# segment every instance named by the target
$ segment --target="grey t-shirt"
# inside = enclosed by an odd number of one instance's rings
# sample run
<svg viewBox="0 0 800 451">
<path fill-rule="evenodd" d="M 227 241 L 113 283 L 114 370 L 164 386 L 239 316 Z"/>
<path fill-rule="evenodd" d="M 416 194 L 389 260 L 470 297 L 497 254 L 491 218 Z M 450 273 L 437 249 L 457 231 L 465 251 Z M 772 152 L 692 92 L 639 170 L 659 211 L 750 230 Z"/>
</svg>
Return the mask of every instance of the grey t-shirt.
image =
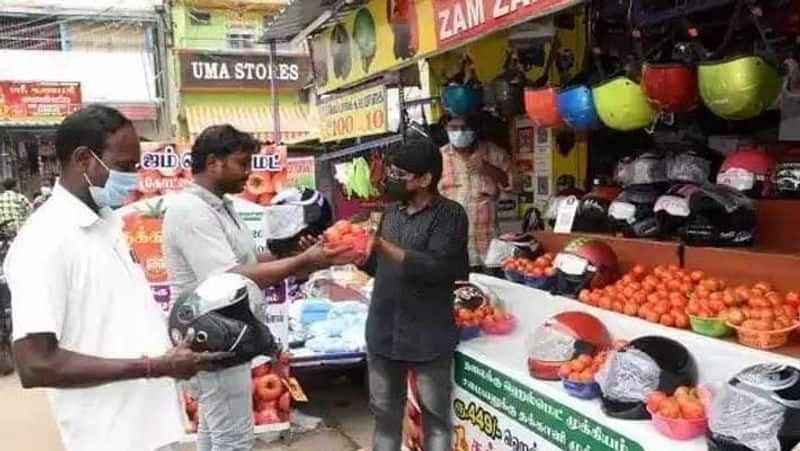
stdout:
<svg viewBox="0 0 800 451">
<path fill-rule="evenodd" d="M 193 289 L 200 283 L 212 275 L 223 273 L 238 265 L 257 263 L 257 257 L 255 252 L 256 246 L 250 231 L 237 215 L 230 199 L 219 197 L 197 184 L 190 184 L 181 193 L 175 194 L 164 215 L 163 228 L 163 249 L 165 262 L 171 283 L 171 299 L 173 303 L 184 292 Z"/>
</svg>

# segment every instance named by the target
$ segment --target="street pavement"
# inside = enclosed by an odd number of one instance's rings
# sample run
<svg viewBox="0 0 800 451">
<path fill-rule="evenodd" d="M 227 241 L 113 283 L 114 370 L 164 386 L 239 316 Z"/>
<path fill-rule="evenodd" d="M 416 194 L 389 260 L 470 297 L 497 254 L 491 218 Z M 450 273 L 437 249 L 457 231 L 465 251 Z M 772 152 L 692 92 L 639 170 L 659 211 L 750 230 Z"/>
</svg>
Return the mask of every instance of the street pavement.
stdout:
<svg viewBox="0 0 800 451">
<path fill-rule="evenodd" d="M 326 375 L 307 377 L 303 384 L 310 400 L 309 404 L 298 406 L 306 414 L 322 418 L 323 422 L 321 427 L 313 431 L 300 434 L 289 434 L 285 437 L 268 443 L 258 441 L 254 451 L 354 451 L 369 448 L 372 420 L 367 407 L 366 389 L 362 386 L 353 384 L 344 378 Z M 63 451 L 56 425 L 51 415 L 46 395 L 43 390 L 23 390 L 16 376 L 0 377 L 0 451 Z M 193 451 L 194 447 L 188 444 L 183 451 Z"/>
</svg>

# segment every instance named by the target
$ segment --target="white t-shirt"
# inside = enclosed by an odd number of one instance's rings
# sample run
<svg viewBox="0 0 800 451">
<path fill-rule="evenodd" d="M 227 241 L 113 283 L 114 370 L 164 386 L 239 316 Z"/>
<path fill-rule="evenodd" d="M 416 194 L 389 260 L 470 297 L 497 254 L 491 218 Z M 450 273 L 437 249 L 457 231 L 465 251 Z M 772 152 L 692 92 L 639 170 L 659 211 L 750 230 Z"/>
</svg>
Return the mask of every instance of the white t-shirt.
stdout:
<svg viewBox="0 0 800 451">
<path fill-rule="evenodd" d="M 22 228 L 9 251 L 4 267 L 11 292 L 14 340 L 36 333 L 54 333 L 61 348 L 86 355 L 108 358 L 135 358 L 161 355 L 171 347 L 165 317 L 153 299 L 144 274 L 133 258 L 122 231 L 122 223 L 109 209 L 102 210 L 99 216 L 60 185 L 56 185 L 51 199 L 31 216 Z M 66 451 L 152 451 L 181 439 L 183 431 L 177 387 L 172 379 L 163 378 L 122 381 L 88 388 L 49 389 L 51 405 Z"/>
</svg>

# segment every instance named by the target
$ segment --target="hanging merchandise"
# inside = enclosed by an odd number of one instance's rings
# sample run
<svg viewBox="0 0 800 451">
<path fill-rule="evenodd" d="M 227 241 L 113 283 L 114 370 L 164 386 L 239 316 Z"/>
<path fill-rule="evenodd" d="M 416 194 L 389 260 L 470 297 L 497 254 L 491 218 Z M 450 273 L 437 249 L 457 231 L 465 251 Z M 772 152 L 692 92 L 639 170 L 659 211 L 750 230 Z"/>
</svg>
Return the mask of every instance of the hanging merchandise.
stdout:
<svg viewBox="0 0 800 451">
<path fill-rule="evenodd" d="M 789 59 L 784 63 L 788 68 L 788 73 L 784 81 L 780 100 L 781 120 L 779 131 L 779 139 L 782 141 L 800 141 L 800 68 L 797 61 L 793 59 Z"/>
<path fill-rule="evenodd" d="M 778 164 L 775 168 L 773 176 L 773 183 L 775 190 L 780 197 L 795 198 L 800 197 L 800 162 L 783 162 Z"/>
<path fill-rule="evenodd" d="M 587 131 L 594 130 L 600 127 L 601 123 L 596 110 L 592 92 L 589 88 L 583 85 L 577 85 L 564 90 L 558 95 L 558 109 L 566 125 L 576 131 Z"/>
<path fill-rule="evenodd" d="M 482 105 L 483 95 L 481 86 L 475 72 L 475 68 L 469 56 L 464 55 L 461 61 L 460 65 L 454 73 L 446 75 L 447 84 L 442 88 L 441 93 L 442 106 L 450 115 L 462 117 L 480 112 Z"/>
<path fill-rule="evenodd" d="M 547 87 L 549 88 L 526 89 L 524 94 L 525 110 L 528 116 L 536 127 L 543 128 L 548 128 L 563 126 L 563 119 L 559 110 L 558 101 L 558 92 L 557 88 Z"/>
<path fill-rule="evenodd" d="M 619 264 L 615 252 L 603 241 L 586 238 L 575 238 L 557 256 L 553 262 L 557 270 L 557 276 L 555 292 L 561 294 L 575 296 L 584 288 L 602 288 L 616 280 L 619 272 Z"/>
<path fill-rule="evenodd" d="M 718 175 L 717 182 L 731 187 L 753 198 L 768 197 L 772 190 L 772 173 L 776 163 L 774 158 L 762 147 L 752 147 L 750 148 L 742 148 L 725 158 Z"/>
<path fill-rule="evenodd" d="M 800 439 L 800 369 L 780 364 L 759 364 L 744 369 L 731 379 L 714 397 L 710 413 L 707 441 L 709 451 L 789 451 L 795 449 Z"/>
<path fill-rule="evenodd" d="M 532 331 L 527 340 L 528 360 L 528 366 L 530 375 L 535 378 L 549 380 L 557 380 L 559 367 L 564 363 L 568 362 L 581 355 L 593 356 L 611 348 L 611 338 L 608 331 L 603 323 L 595 317 L 585 312 L 572 311 L 560 313 L 549 319 Z"/>
<path fill-rule="evenodd" d="M 658 198 L 654 207 L 654 211 L 660 236 L 666 238 L 674 237 L 678 235 L 678 231 L 687 221 L 691 213 L 689 200 L 691 196 L 697 189 L 697 185 L 693 184 L 680 184 L 672 187 L 665 193 Z"/>
<path fill-rule="evenodd" d="M 754 118 L 774 106 L 779 96 L 781 83 L 778 71 L 759 56 L 747 56 L 719 62 L 709 62 L 700 64 L 698 70 L 698 78 L 700 95 L 705 105 L 715 114 L 725 119 L 734 120 L 742 120 Z"/>
<path fill-rule="evenodd" d="M 396 59 L 406 59 L 411 57 L 416 54 L 419 48 L 419 27 L 417 13 L 417 8 L 414 1 L 407 0 L 387 0 L 387 17 L 391 27 L 394 38 L 393 52 Z"/>
<path fill-rule="evenodd" d="M 679 228 L 678 233 L 682 241 L 689 245 L 696 246 L 751 246 L 754 240 L 756 231 L 756 210 L 753 201 L 738 191 L 725 185 L 705 185 L 700 187 L 695 185 L 685 185 L 683 190 L 688 193 L 689 214 L 684 224 Z"/>
<path fill-rule="evenodd" d="M 625 189 L 610 206 L 608 212 L 615 233 L 621 233 L 627 237 L 649 238 L 659 236 L 659 229 L 654 210 L 656 202 L 666 189 L 666 185 L 660 184 L 648 184 L 644 185 L 633 185 Z"/>
<path fill-rule="evenodd" d="M 644 64 L 642 72 L 642 88 L 648 99 L 658 111 L 670 114 L 687 112 L 696 108 L 699 103 L 699 98 L 697 74 L 695 69 L 679 64 Z"/>
<path fill-rule="evenodd" d="M 612 354 L 596 375 L 596 379 L 602 390 L 602 406 L 604 413 L 612 417 L 627 420 L 636 420 L 649 419 L 650 415 L 646 408 L 646 399 L 655 390 L 671 395 L 680 386 L 694 386 L 697 382 L 697 369 L 693 357 L 683 345 L 669 338 L 657 336 L 646 336 L 635 339 L 618 351 Z"/>
<path fill-rule="evenodd" d="M 370 177 L 371 175 L 369 165 L 364 157 L 358 157 L 352 161 L 353 168 L 352 175 L 350 179 L 350 188 L 357 196 L 364 199 L 374 197 L 379 194 L 378 190 L 372 185 Z"/>
<path fill-rule="evenodd" d="M 342 79 L 346 79 L 349 75 L 351 71 L 350 37 L 346 29 L 343 24 L 338 24 L 333 28 L 330 43 L 329 54 L 333 55 L 333 66 L 335 77 Z"/>
<path fill-rule="evenodd" d="M 614 181 L 624 187 L 635 185 L 664 183 L 668 181 L 667 174 L 667 160 L 662 156 L 653 152 L 647 152 L 637 157 L 631 158 L 625 158 L 618 163 L 615 172 Z"/>
<path fill-rule="evenodd" d="M 601 121 L 611 129 L 622 131 L 631 131 L 646 128 L 654 122 L 657 116 L 639 84 L 626 77 L 618 77 L 594 87 L 593 94 L 596 109 Z"/>
<path fill-rule="evenodd" d="M 370 67 L 375 57 L 377 48 L 376 35 L 376 28 L 373 16 L 368 8 L 360 8 L 356 14 L 353 33 L 353 38 L 359 51 L 364 72 L 369 73 Z"/>
<path fill-rule="evenodd" d="M 606 233 L 611 232 L 612 228 L 608 217 L 609 207 L 614 200 L 620 193 L 620 188 L 603 183 L 598 179 L 594 181 L 593 189 L 581 198 L 573 225 L 572 230 L 577 232 L 598 233 Z"/>
<path fill-rule="evenodd" d="M 524 111 L 524 85 L 526 81 L 525 75 L 519 68 L 519 63 L 516 56 L 512 50 L 508 50 L 504 67 L 504 72 L 490 83 L 484 90 L 488 94 L 484 99 L 484 103 L 493 110 L 505 118 L 512 118 L 518 115 Z"/>
</svg>

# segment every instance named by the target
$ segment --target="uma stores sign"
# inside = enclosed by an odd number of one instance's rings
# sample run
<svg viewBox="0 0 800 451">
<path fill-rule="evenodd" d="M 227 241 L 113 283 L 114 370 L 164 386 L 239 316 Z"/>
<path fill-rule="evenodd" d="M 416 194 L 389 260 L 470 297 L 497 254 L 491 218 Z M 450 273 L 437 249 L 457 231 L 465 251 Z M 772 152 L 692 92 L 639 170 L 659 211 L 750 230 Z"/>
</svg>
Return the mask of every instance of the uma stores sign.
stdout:
<svg viewBox="0 0 800 451">
<path fill-rule="evenodd" d="M 277 55 L 270 64 L 269 54 L 234 54 L 202 52 L 183 52 L 179 56 L 182 89 L 200 88 L 204 89 L 225 88 L 239 88 L 270 89 L 270 81 L 274 80 L 278 89 L 300 89 L 309 83 L 311 74 L 309 57 Z"/>
</svg>

